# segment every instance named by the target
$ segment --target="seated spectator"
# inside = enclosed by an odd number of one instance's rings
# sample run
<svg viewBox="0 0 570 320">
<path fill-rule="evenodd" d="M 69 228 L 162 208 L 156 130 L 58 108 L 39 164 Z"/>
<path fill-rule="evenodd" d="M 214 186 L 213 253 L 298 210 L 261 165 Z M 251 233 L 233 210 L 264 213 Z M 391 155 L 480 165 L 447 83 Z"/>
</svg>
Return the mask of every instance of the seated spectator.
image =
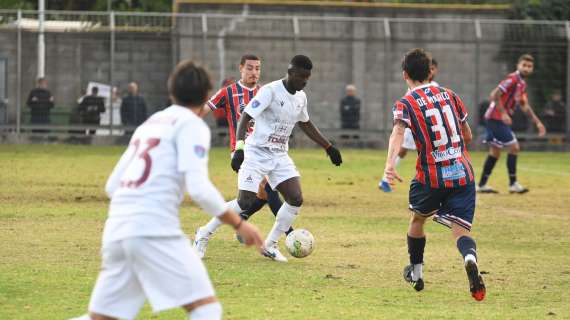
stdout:
<svg viewBox="0 0 570 320">
<path fill-rule="evenodd" d="M 346 86 L 346 96 L 340 100 L 340 104 L 341 126 L 342 129 L 360 129 L 360 111 L 361 103 L 360 99 L 356 97 L 356 88 L 354 85 L 350 84 Z"/>
</svg>

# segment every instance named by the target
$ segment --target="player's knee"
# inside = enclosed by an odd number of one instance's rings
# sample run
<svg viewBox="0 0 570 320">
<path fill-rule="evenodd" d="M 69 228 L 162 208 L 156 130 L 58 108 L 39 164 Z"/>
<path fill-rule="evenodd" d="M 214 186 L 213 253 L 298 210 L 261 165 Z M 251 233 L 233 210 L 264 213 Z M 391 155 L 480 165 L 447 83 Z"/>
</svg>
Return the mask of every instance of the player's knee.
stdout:
<svg viewBox="0 0 570 320">
<path fill-rule="evenodd" d="M 287 197 L 286 201 L 289 205 L 298 207 L 302 206 L 303 202 L 303 198 L 302 193 L 297 193 Z"/>
<path fill-rule="evenodd" d="M 251 197 L 252 196 L 242 196 L 244 197 L 239 197 L 237 201 L 240 208 L 245 211 L 252 207 L 256 198 L 255 196 Z"/>
<path fill-rule="evenodd" d="M 501 150 L 498 148 L 492 147 L 490 150 L 489 154 L 493 157 L 497 159 L 499 159 L 501 154 Z"/>
<path fill-rule="evenodd" d="M 518 153 L 520 150 L 520 145 L 517 143 L 513 144 L 510 148 L 509 153 L 512 154 L 518 154 Z"/>
</svg>

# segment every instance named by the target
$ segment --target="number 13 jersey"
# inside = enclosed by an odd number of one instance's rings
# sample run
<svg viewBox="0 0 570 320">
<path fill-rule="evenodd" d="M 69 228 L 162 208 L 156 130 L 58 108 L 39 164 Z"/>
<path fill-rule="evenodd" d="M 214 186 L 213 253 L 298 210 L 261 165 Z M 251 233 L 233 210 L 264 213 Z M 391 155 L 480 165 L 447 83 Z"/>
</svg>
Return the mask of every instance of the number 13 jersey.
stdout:
<svg viewBox="0 0 570 320">
<path fill-rule="evenodd" d="M 453 188 L 467 185 L 474 182 L 474 174 L 469 155 L 464 142 L 461 128 L 467 117 L 467 112 L 460 98 L 451 90 L 430 84 L 426 84 L 415 88 L 394 104 L 393 111 L 394 120 L 400 120 L 406 123 L 411 130 L 418 149 L 418 156 L 416 164 L 416 178 L 419 182 L 432 188 Z"/>
<path fill-rule="evenodd" d="M 187 108 L 175 105 L 156 113 L 136 129 L 127 149 L 117 164 L 107 182 L 106 190 L 111 199 L 108 217 L 103 236 L 103 243 L 135 236 L 174 236 L 183 234 L 180 225 L 179 208 L 185 193 L 185 176 L 189 173 L 208 177 L 208 153 L 210 146 L 210 130 L 204 121 Z M 211 195 L 221 198 L 219 206 L 215 211 L 224 211 L 223 199 L 218 195 Z"/>
</svg>

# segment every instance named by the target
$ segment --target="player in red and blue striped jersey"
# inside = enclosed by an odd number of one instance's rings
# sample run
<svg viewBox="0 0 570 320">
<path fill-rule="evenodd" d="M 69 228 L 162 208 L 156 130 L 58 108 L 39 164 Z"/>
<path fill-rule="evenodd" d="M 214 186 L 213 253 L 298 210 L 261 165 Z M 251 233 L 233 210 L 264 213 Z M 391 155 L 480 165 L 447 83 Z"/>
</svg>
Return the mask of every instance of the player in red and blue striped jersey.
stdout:
<svg viewBox="0 0 570 320">
<path fill-rule="evenodd" d="M 261 60 L 256 55 L 250 54 L 245 54 L 241 59 L 239 67 L 240 75 L 240 79 L 232 82 L 224 86 L 213 96 L 209 100 L 206 107 L 202 110 L 201 115 L 203 117 L 211 110 L 218 110 L 223 108 L 226 114 L 230 139 L 230 145 L 231 155 L 235 151 L 236 143 L 236 134 L 237 124 L 245 107 L 253 98 L 257 93 L 260 87 L 258 83 L 260 77 L 261 67 Z M 239 214 L 243 219 L 247 220 L 267 203 L 275 216 L 283 204 L 277 191 L 271 189 L 265 178 L 260 184 L 256 199 L 249 208 L 241 208 L 246 210 Z M 195 239 L 194 245 L 200 257 L 204 256 L 210 238 L 214 233 L 222 224 L 220 220 L 214 217 L 205 225 L 198 229 Z M 253 131 L 253 122 L 251 120 L 248 134 Z M 286 233 L 293 231 L 291 227 Z"/>
<path fill-rule="evenodd" d="M 451 228 L 458 248 L 464 259 L 464 264 L 468 277 L 472 296 L 479 301 L 484 299 L 485 287 L 477 266 L 476 244 L 470 233 L 475 207 L 475 190 L 474 175 L 469 155 L 465 146 L 472 140 L 471 130 L 467 122 L 467 111 L 460 98 L 452 90 L 430 84 L 428 79 L 430 72 L 430 55 L 422 49 L 413 49 L 406 54 L 402 62 L 403 76 L 410 89 L 409 93 L 396 102 L 393 109 L 394 119 L 394 126 L 390 139 L 385 171 L 388 182 L 394 185 L 395 180 L 402 181 L 395 168 L 395 161 L 404 137 L 404 130 L 410 127 L 418 150 L 417 173 L 410 186 L 409 199 L 409 207 L 412 212 L 407 238 L 410 263 L 404 270 L 404 278 L 418 291 L 423 290 L 423 258 L 426 239 L 424 231 L 424 224 L 429 217 L 435 214 L 435 220 Z"/>
<path fill-rule="evenodd" d="M 517 156 L 520 149 L 517 139 L 511 128 L 512 121 L 511 117 L 514 113 L 517 106 L 531 117 L 537 128 L 539 136 L 543 136 L 546 132 L 544 125 L 536 115 L 528 102 L 525 79 L 532 74 L 534 66 L 534 59 L 531 55 L 525 54 L 520 57 L 517 64 L 517 71 L 510 74 L 491 92 L 490 97 L 491 102 L 485 114 L 487 134 L 486 141 L 490 146 L 489 154 L 485 162 L 483 170 L 478 187 L 478 191 L 482 193 L 498 193 L 486 183 L 504 147 L 509 148 L 507 159 L 507 167 L 509 175 L 509 193 L 525 193 L 529 191 L 517 182 L 516 171 Z"/>
</svg>

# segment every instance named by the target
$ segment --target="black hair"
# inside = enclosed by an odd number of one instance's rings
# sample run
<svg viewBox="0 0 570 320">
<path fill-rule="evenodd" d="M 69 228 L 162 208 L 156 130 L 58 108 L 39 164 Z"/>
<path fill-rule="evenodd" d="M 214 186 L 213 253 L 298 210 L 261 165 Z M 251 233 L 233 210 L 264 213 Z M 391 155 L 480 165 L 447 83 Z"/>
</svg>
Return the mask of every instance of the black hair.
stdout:
<svg viewBox="0 0 570 320">
<path fill-rule="evenodd" d="M 175 68 L 168 80 L 168 93 L 174 98 L 174 102 L 186 106 L 201 106 L 206 102 L 209 92 L 212 88 L 210 77 L 206 70 L 202 67 L 196 65 L 190 60 L 182 60 Z"/>
<path fill-rule="evenodd" d="M 99 92 L 99 88 L 97 86 L 93 86 L 91 90 L 92 94 L 97 94 Z"/>
<path fill-rule="evenodd" d="M 408 75 L 413 81 L 422 82 L 427 80 L 430 74 L 430 64 L 432 60 L 429 54 L 423 49 L 419 48 L 415 48 L 407 52 L 404 57 L 402 61 L 402 68 Z"/>
<path fill-rule="evenodd" d="M 291 60 L 289 67 L 289 69 L 293 68 L 297 68 L 307 70 L 312 70 L 313 66 L 311 59 L 304 55 L 295 55 Z"/>
<path fill-rule="evenodd" d="M 251 60 L 258 61 L 261 59 L 259 57 L 253 54 L 246 54 L 242 56 L 240 61 L 240 65 L 244 65 L 247 60 Z"/>
</svg>

